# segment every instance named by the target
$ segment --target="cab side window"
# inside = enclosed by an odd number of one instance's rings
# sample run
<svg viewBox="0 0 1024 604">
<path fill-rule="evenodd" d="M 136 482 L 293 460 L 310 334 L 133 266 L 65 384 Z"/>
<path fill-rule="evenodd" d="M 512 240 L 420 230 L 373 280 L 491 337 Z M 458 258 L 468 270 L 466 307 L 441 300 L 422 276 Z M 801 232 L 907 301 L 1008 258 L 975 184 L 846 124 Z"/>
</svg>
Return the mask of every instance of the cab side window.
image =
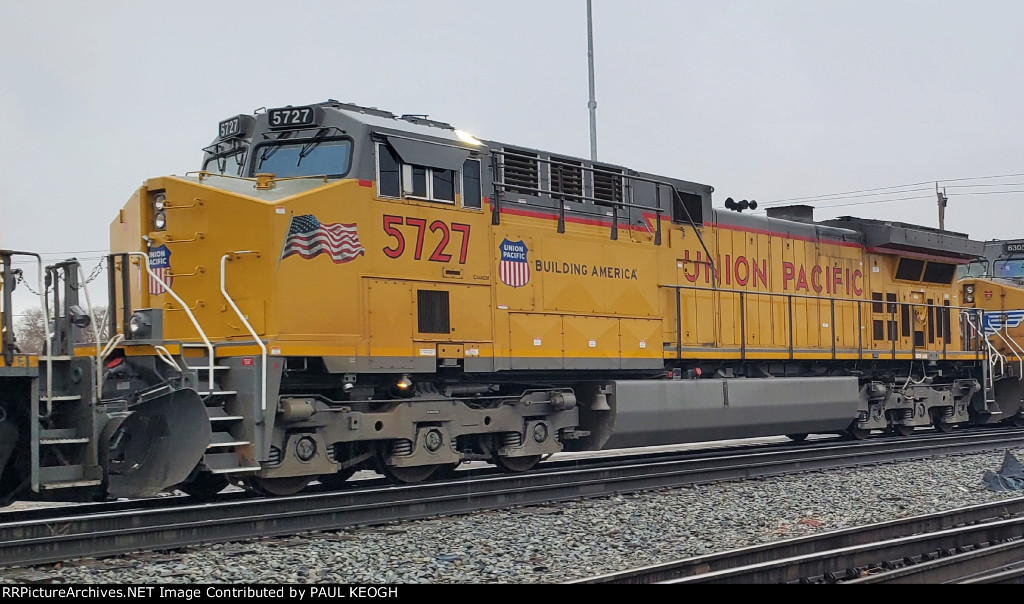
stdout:
<svg viewBox="0 0 1024 604">
<path fill-rule="evenodd" d="M 377 149 L 378 171 L 378 197 L 401 198 L 400 164 L 396 155 L 392 149 L 385 143 L 377 143 Z"/>
<path fill-rule="evenodd" d="M 455 204 L 457 195 L 464 194 L 462 207 L 480 209 L 482 200 L 481 187 L 480 161 L 476 159 L 468 159 L 463 162 L 461 169 L 425 165 L 404 160 L 400 153 L 401 147 L 393 147 L 388 141 L 376 143 L 377 169 L 377 197 L 398 199 L 409 198 L 451 204 Z M 402 153 L 411 152 L 413 157 L 417 157 L 415 147 Z"/>
<path fill-rule="evenodd" d="M 463 166 L 462 173 L 463 179 L 462 196 L 462 206 L 471 209 L 481 209 L 482 205 L 481 180 L 480 169 L 480 161 L 475 159 L 467 159 Z"/>
</svg>

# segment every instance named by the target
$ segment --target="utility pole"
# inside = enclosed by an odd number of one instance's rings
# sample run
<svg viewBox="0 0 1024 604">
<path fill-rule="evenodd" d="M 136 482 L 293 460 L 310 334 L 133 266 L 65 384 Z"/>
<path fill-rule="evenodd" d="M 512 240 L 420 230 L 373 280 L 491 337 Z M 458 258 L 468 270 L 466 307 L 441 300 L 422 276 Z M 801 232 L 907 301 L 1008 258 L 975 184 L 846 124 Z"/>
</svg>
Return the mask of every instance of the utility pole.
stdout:
<svg viewBox="0 0 1024 604">
<path fill-rule="evenodd" d="M 593 44 L 592 7 L 592 0 L 587 0 L 588 53 L 589 75 L 589 100 L 588 105 L 590 116 L 590 130 L 591 160 L 596 162 L 597 156 L 596 101 L 595 96 L 595 86 L 594 67 Z"/>
<path fill-rule="evenodd" d="M 938 186 L 937 181 L 935 185 L 938 205 L 939 229 L 944 231 L 944 219 L 945 211 L 948 201 L 945 189 L 940 192 Z"/>
</svg>

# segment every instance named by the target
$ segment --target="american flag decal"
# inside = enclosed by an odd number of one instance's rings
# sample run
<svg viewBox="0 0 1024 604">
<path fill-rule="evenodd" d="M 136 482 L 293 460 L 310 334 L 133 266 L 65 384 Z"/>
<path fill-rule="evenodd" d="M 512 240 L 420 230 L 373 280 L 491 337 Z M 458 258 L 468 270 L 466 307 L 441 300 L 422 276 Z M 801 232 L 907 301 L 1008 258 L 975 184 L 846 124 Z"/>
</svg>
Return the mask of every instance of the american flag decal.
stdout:
<svg viewBox="0 0 1024 604">
<path fill-rule="evenodd" d="M 164 245 L 160 246 L 149 250 L 149 267 L 152 273 L 149 277 L 149 285 L 148 290 L 151 295 L 156 295 L 163 294 L 166 290 L 165 286 L 172 287 L 173 277 L 171 270 L 170 261 L 171 251 Z"/>
<path fill-rule="evenodd" d="M 335 223 L 331 224 L 322 224 L 311 214 L 292 216 L 282 253 L 281 260 L 295 254 L 305 259 L 310 259 L 322 254 L 328 254 L 335 263 L 339 264 L 347 262 L 365 253 L 357 235 L 356 224 Z"/>
<path fill-rule="evenodd" d="M 522 241 L 511 242 L 505 238 L 500 245 L 501 257 L 499 265 L 499 274 L 502 282 L 514 288 L 523 287 L 530 281 L 530 269 L 527 257 L 528 251 L 526 244 Z"/>
</svg>

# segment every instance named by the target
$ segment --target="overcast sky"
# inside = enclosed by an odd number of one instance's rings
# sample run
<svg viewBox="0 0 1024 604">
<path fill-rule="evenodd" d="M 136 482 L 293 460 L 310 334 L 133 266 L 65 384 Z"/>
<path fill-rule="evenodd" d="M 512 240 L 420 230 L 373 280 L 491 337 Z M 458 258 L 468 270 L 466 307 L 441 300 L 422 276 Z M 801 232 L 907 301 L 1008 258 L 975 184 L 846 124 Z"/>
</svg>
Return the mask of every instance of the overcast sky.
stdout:
<svg viewBox="0 0 1024 604">
<path fill-rule="evenodd" d="M 120 0 L 0 0 L 0 125 L 0 246 L 45 252 L 48 259 L 74 254 L 90 269 L 108 245 L 108 225 L 127 198 L 148 177 L 196 170 L 220 120 L 260 108 L 336 99 L 400 113 L 427 114 L 483 138 L 589 157 L 586 0 L 291 1 L 229 0 L 163 3 Z M 1024 3 L 1017 0 L 593 0 L 599 159 L 636 169 L 713 185 L 718 206 L 729 196 L 766 202 L 888 187 L 882 197 L 819 197 L 817 216 L 857 215 L 937 226 L 935 181 L 950 195 L 945 227 L 979 239 L 1024 237 L 1024 43 Z"/>
</svg>

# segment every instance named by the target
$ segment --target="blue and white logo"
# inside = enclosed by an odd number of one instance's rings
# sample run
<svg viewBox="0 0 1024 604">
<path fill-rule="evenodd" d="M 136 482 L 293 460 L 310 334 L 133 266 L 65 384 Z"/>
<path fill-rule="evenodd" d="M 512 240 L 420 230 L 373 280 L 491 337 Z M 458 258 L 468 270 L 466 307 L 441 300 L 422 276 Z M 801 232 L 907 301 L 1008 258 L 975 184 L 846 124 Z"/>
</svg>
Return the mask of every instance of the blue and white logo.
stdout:
<svg viewBox="0 0 1024 604">
<path fill-rule="evenodd" d="M 995 333 L 1007 329 L 1015 328 L 1024 323 L 1024 310 L 1011 310 L 999 312 L 985 312 L 983 319 L 984 332 L 988 333 Z"/>
<path fill-rule="evenodd" d="M 173 283 L 173 275 L 170 262 L 171 252 L 165 244 L 160 246 L 150 249 L 148 254 L 149 258 L 149 266 L 152 272 L 149 279 L 149 294 L 154 295 L 163 294 Z"/>
<path fill-rule="evenodd" d="M 502 282 L 514 288 L 524 287 L 530 280 L 530 268 L 528 258 L 528 248 L 523 240 L 512 242 L 505 238 L 500 245 L 501 258 L 499 264 L 499 274 Z"/>
</svg>

